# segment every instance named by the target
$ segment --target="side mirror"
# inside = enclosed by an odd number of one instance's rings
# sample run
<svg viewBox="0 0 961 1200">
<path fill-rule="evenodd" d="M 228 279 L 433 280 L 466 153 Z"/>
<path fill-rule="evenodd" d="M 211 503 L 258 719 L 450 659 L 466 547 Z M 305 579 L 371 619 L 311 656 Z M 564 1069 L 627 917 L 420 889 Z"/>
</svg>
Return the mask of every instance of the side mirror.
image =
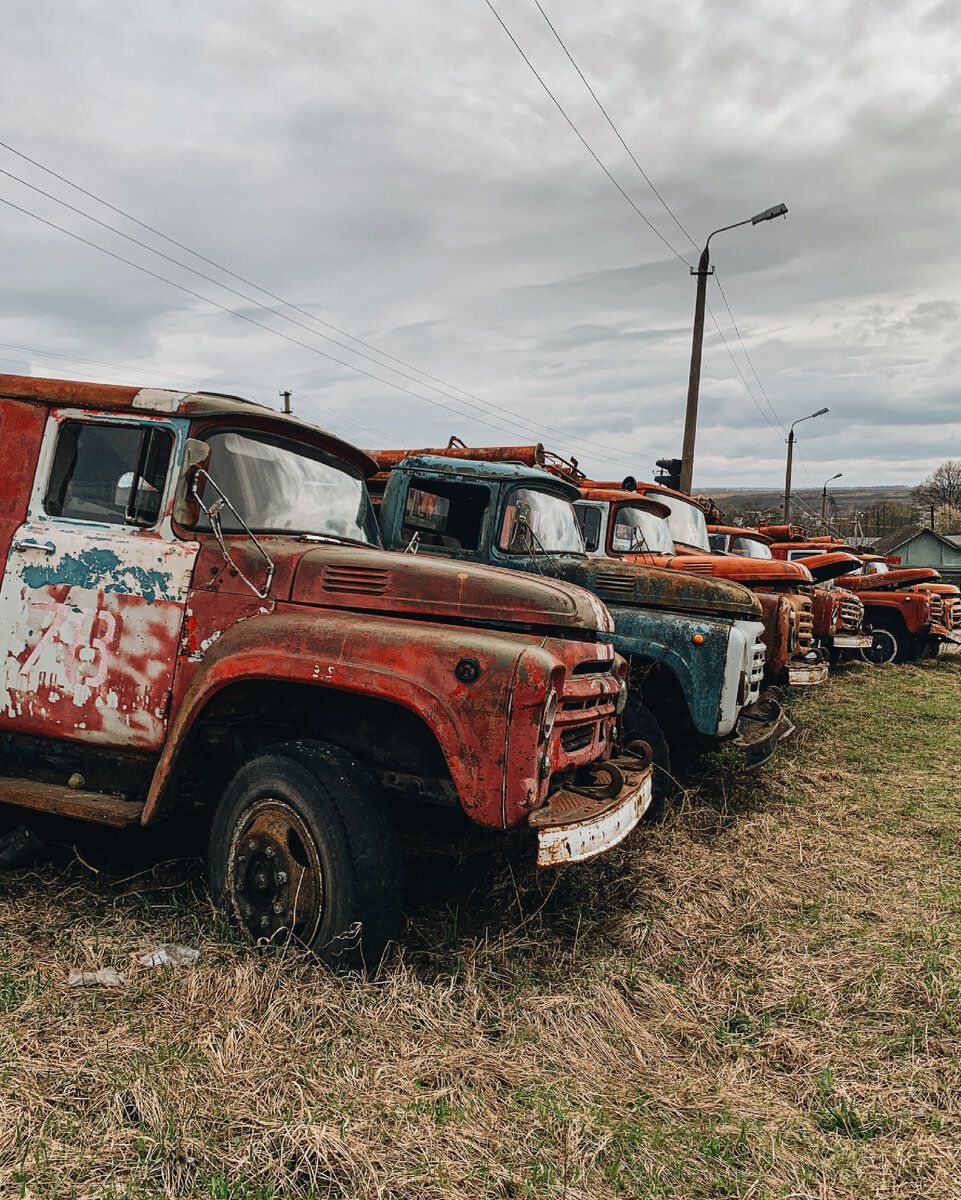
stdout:
<svg viewBox="0 0 961 1200">
<path fill-rule="evenodd" d="M 194 493 L 194 484 L 199 472 L 206 469 L 209 464 L 211 452 L 210 445 L 200 439 L 188 438 L 185 445 L 183 460 L 174 500 L 173 517 L 178 524 L 188 527 L 196 526 L 200 518 L 200 505 Z"/>
<path fill-rule="evenodd" d="M 513 553 L 525 553 L 530 549 L 531 522 L 531 510 L 529 504 L 519 500 L 516 505 L 508 542 L 508 552 Z"/>
</svg>

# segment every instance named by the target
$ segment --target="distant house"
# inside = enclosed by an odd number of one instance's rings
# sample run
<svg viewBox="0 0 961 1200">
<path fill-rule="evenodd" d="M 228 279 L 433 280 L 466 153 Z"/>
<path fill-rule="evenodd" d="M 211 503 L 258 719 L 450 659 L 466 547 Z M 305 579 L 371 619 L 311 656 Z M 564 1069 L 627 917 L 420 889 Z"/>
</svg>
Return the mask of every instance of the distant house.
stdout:
<svg viewBox="0 0 961 1200">
<path fill-rule="evenodd" d="M 912 526 L 901 528 L 879 539 L 874 546 L 874 553 L 900 557 L 903 567 L 931 567 L 938 570 L 946 582 L 961 584 L 961 535 L 943 536 L 926 527 Z"/>
</svg>

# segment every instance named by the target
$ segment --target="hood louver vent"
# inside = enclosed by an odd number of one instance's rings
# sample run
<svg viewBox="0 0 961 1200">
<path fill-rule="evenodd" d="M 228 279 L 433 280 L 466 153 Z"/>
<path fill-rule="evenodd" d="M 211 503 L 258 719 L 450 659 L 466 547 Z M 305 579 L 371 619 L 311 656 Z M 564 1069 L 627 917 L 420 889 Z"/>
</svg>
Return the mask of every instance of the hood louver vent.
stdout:
<svg viewBox="0 0 961 1200">
<path fill-rule="evenodd" d="M 327 591 L 374 595 L 382 595 L 386 590 L 388 579 L 388 570 L 358 566 L 341 566 L 328 564 L 324 566 L 321 576 L 322 585 Z"/>
<path fill-rule="evenodd" d="M 596 589 L 599 594 L 634 600 L 635 595 L 636 580 L 633 574 L 601 569 L 596 571 L 594 579 Z"/>
</svg>

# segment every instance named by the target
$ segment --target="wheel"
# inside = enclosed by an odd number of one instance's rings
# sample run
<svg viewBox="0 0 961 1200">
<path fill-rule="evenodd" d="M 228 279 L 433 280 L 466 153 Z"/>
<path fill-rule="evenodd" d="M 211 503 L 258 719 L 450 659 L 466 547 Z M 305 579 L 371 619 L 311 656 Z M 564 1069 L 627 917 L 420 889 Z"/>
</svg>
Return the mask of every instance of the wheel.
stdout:
<svg viewBox="0 0 961 1200">
<path fill-rule="evenodd" d="M 401 917 L 402 873 L 398 838 L 376 784 L 359 762 L 346 752 L 322 742 L 298 741 L 272 745 L 241 767 L 229 785 L 215 812 L 209 839 L 208 876 L 212 897 L 226 906 L 253 940 L 281 940 L 292 936 L 331 965 L 375 970 L 398 931 Z"/>
<path fill-rule="evenodd" d="M 639 701 L 629 699 L 622 718 L 622 743 L 626 745 L 632 741 L 640 739 L 649 745 L 653 753 L 652 802 L 648 811 L 649 815 L 655 816 L 662 812 L 667 798 L 673 789 L 670 750 L 660 725 L 653 713 Z"/>
<path fill-rule="evenodd" d="M 861 658 L 872 665 L 883 665 L 888 663 L 909 661 L 917 656 L 914 640 L 904 629 L 892 623 L 875 621 L 872 630 L 872 646 L 858 650 Z"/>
</svg>

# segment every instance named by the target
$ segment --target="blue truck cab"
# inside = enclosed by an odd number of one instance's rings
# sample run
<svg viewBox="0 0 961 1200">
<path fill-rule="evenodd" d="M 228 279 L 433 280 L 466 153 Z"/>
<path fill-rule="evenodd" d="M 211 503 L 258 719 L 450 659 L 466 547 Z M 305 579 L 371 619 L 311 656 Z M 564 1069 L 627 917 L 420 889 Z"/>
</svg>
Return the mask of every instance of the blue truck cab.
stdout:
<svg viewBox="0 0 961 1200">
<path fill-rule="evenodd" d="M 759 603 L 749 590 L 730 582 L 588 555 L 572 503 L 580 498 L 578 488 L 540 469 L 509 461 L 475 460 L 421 452 L 399 459 L 396 452 L 383 452 L 380 474 L 370 481 L 374 498 L 380 497 L 380 521 L 385 544 L 389 549 L 433 555 L 561 578 L 579 585 L 602 599 L 615 618 L 614 647 L 630 661 L 630 698 L 623 720 L 623 740 L 642 738 L 654 748 L 656 764 L 669 771 L 671 752 L 695 737 L 729 746 L 745 766 L 758 766 L 769 759 L 780 740 L 793 730 L 774 695 L 760 695 L 765 655 Z"/>
</svg>

